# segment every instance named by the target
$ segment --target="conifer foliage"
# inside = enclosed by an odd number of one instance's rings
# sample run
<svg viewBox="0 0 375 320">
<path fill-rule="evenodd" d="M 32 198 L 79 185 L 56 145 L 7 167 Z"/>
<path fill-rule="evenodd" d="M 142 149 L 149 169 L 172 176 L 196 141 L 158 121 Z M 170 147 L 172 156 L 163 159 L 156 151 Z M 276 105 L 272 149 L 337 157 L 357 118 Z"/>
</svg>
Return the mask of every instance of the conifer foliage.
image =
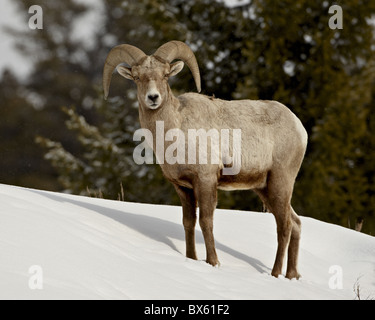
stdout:
<svg viewBox="0 0 375 320">
<path fill-rule="evenodd" d="M 357 218 L 364 218 L 363 231 L 375 234 L 375 118 L 374 114 L 375 54 L 374 28 L 375 2 L 362 0 L 337 1 L 293 0 L 274 1 L 270 0 L 229 1 L 193 0 L 141 0 L 137 1 L 119 0 L 101 1 L 100 28 L 96 28 L 89 44 L 80 42 L 74 37 L 76 23 L 90 11 L 90 7 L 72 0 L 62 2 L 40 1 L 46 15 L 43 31 L 17 35 L 20 40 L 20 50 L 28 54 L 43 49 L 43 54 L 34 55 L 34 71 L 22 84 L 4 73 L 0 93 L 10 121 L 25 120 L 18 114 L 22 107 L 34 120 L 36 124 L 25 126 L 28 134 L 19 135 L 11 147 L 9 140 L 0 141 L 0 147 L 16 150 L 18 146 L 27 145 L 30 149 L 30 137 L 38 136 L 39 152 L 46 151 L 45 156 L 55 169 L 62 189 L 72 193 L 98 195 L 108 198 L 144 202 L 179 204 L 173 188 L 165 181 L 157 164 L 140 166 L 135 164 L 132 155 L 135 145 L 133 134 L 139 127 L 135 85 L 115 74 L 112 79 L 110 98 L 107 103 L 103 99 L 100 86 L 104 60 L 111 47 L 121 43 L 130 43 L 150 54 L 163 43 L 174 39 L 185 41 L 195 51 L 201 72 L 203 93 L 226 99 L 273 99 L 285 104 L 301 119 L 309 134 L 309 143 L 306 157 L 296 183 L 293 204 L 299 214 L 353 227 Z M 219 207 L 260 210 L 261 205 L 251 192 L 220 193 Z M 170 84 L 176 94 L 194 90 L 194 82 L 186 67 Z M 329 7 L 334 4 L 342 8 L 342 29 L 331 29 Z M 6 92 L 6 75 L 11 81 L 13 94 L 19 98 L 11 100 Z M 17 4 L 26 10 L 32 2 L 16 0 Z M 10 127 L 4 125 L 0 133 L 4 137 L 9 137 Z M 55 177 L 47 169 L 53 182 Z M 35 169 L 42 171 L 40 164 Z"/>
</svg>

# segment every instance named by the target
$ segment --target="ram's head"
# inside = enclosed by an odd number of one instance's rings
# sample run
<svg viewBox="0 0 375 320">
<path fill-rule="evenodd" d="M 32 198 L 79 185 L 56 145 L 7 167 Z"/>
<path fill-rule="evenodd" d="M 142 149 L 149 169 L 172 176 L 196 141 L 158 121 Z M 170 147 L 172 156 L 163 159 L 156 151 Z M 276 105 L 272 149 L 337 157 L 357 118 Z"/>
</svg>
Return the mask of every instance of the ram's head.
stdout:
<svg viewBox="0 0 375 320">
<path fill-rule="evenodd" d="M 201 90 L 200 77 L 199 68 L 194 53 L 185 43 L 178 41 L 171 41 L 161 46 L 153 55 L 148 56 L 141 50 L 131 45 L 124 44 L 114 47 L 109 53 L 106 59 L 103 72 L 103 76 L 104 98 L 107 99 L 112 74 L 115 68 L 122 76 L 135 82 L 138 90 L 138 99 L 141 105 L 151 109 L 156 109 L 163 105 L 167 98 L 169 92 L 168 79 L 181 71 L 186 62 L 193 75 L 198 92 Z M 174 60 L 183 60 L 179 61 L 173 63 Z M 121 65 L 126 64 L 127 66 Z"/>
</svg>

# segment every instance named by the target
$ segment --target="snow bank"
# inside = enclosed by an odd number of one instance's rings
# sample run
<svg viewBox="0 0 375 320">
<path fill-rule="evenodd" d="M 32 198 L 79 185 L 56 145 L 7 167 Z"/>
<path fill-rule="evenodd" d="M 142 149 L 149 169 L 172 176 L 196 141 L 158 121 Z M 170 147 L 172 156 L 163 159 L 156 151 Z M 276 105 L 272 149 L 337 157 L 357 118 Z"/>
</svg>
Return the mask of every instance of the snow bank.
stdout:
<svg viewBox="0 0 375 320">
<path fill-rule="evenodd" d="M 299 266 L 302 276 L 301 280 L 288 280 L 281 276 L 277 279 L 270 276 L 276 250 L 276 227 L 272 214 L 226 210 L 217 210 L 215 216 L 215 235 L 220 267 L 212 267 L 204 262 L 205 252 L 202 234 L 197 226 L 197 250 L 200 261 L 193 261 L 184 256 L 185 246 L 180 207 L 120 202 L 61 194 L 9 186 L 0 185 L 0 299 L 352 299 L 357 298 L 352 287 L 359 287 L 361 299 L 375 298 L 375 238 L 358 232 L 302 216 L 302 235 Z"/>
</svg>

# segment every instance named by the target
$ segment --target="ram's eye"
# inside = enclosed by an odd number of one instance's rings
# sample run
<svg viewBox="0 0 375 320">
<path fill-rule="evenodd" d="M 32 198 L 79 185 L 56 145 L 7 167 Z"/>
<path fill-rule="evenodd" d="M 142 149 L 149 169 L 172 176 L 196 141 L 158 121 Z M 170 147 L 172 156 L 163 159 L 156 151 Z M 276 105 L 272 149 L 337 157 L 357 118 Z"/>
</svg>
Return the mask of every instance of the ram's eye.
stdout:
<svg viewBox="0 0 375 320">
<path fill-rule="evenodd" d="M 134 81 L 138 81 L 139 79 L 139 77 L 137 76 L 133 76 Z"/>
<path fill-rule="evenodd" d="M 165 74 L 164 77 L 166 79 L 170 78 L 169 77 L 169 74 Z"/>
</svg>

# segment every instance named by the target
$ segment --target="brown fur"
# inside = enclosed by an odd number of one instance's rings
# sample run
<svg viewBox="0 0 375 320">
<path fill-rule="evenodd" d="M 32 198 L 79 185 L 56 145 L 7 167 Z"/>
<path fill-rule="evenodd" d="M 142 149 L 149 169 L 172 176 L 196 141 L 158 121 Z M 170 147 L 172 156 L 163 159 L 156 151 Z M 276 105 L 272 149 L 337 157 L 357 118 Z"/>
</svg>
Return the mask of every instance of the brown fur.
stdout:
<svg viewBox="0 0 375 320">
<path fill-rule="evenodd" d="M 307 142 L 307 133 L 298 119 L 286 106 L 274 101 L 256 101 L 252 100 L 226 101 L 189 92 L 176 98 L 172 93 L 167 81 L 169 76 L 177 74 L 182 68 L 182 62 L 171 64 L 149 55 L 132 68 L 118 67 L 119 74 L 135 81 L 138 89 L 139 113 L 141 126 L 152 131 L 154 139 L 152 147 L 155 152 L 156 121 L 164 121 L 165 132 L 173 128 L 179 128 L 187 135 L 187 129 L 241 129 L 241 169 L 237 175 L 222 175 L 224 164 L 172 164 L 164 163 L 160 165 L 165 176 L 174 186 L 181 200 L 186 241 L 186 257 L 197 260 L 195 245 L 195 226 L 197 218 L 196 209 L 198 204 L 200 209 L 199 222 L 204 237 L 206 248 L 206 261 L 213 266 L 218 264 L 213 233 L 213 217 L 217 202 L 217 189 L 252 189 L 258 194 L 268 211 L 273 213 L 277 222 L 278 247 L 272 275 L 276 277 L 281 274 L 286 250 L 288 248 L 287 278 L 299 278 L 297 267 L 301 222 L 291 206 L 291 199 L 295 180 L 305 153 Z M 158 94 L 157 104 L 151 105 L 149 97 Z M 172 142 L 165 142 L 165 149 Z"/>
</svg>

